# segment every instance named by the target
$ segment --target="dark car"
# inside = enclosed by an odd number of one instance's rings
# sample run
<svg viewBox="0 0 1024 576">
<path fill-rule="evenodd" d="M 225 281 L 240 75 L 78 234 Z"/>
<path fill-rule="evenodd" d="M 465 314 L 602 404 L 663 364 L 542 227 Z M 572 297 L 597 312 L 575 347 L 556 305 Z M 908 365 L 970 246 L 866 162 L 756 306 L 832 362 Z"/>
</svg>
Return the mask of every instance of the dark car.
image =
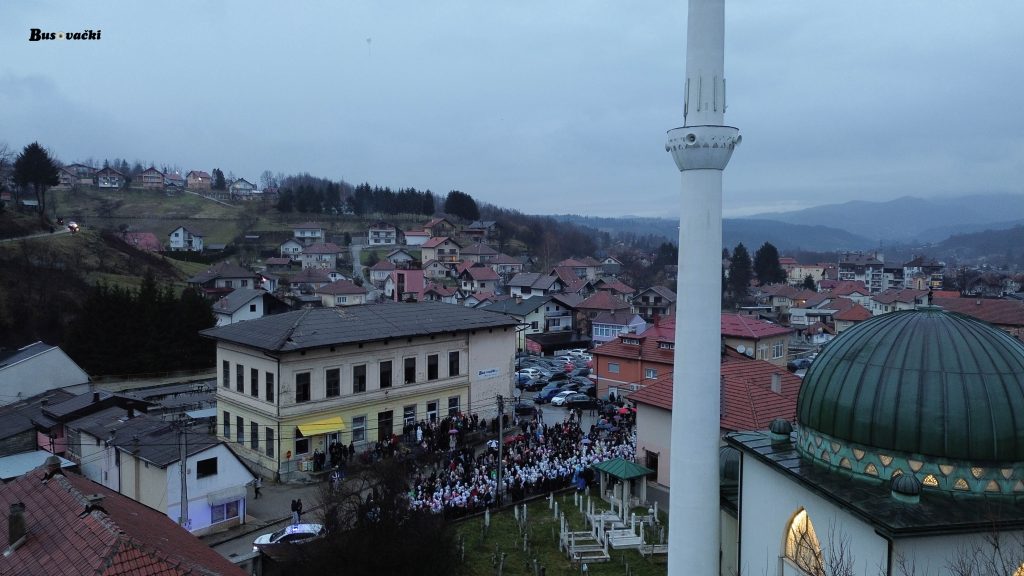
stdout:
<svg viewBox="0 0 1024 576">
<path fill-rule="evenodd" d="M 583 393 L 596 399 L 597 390 L 595 385 L 591 384 L 586 384 L 580 386 L 577 391 Z"/>
<path fill-rule="evenodd" d="M 806 358 L 798 358 L 788 362 L 787 367 L 792 373 L 798 370 L 807 369 L 811 364 L 813 360 Z"/>
<path fill-rule="evenodd" d="M 577 408 L 586 410 L 597 409 L 601 404 L 594 398 L 586 394 L 577 392 L 566 397 L 563 405 L 568 408 Z"/>
<path fill-rule="evenodd" d="M 548 384 L 534 397 L 534 403 L 541 404 L 548 402 L 556 395 L 565 391 L 556 385 Z"/>
<path fill-rule="evenodd" d="M 581 386 L 580 382 L 570 381 L 572 380 L 561 383 L 560 384 L 559 390 L 564 391 L 570 390 L 575 392 L 579 390 Z"/>
<path fill-rule="evenodd" d="M 537 408 L 533 405 L 522 403 L 515 405 L 515 414 L 522 417 L 531 417 L 535 416 L 537 412 Z"/>
<path fill-rule="evenodd" d="M 585 367 L 577 368 L 573 370 L 570 374 L 570 376 L 577 377 L 588 377 L 590 374 L 590 369 Z"/>
<path fill-rule="evenodd" d="M 542 378 L 537 378 L 528 381 L 518 386 L 525 391 L 534 392 L 542 390 L 542 389 L 549 384 Z"/>
<path fill-rule="evenodd" d="M 549 383 L 559 383 L 570 379 L 570 375 L 565 372 L 557 372 L 546 378 Z"/>
</svg>

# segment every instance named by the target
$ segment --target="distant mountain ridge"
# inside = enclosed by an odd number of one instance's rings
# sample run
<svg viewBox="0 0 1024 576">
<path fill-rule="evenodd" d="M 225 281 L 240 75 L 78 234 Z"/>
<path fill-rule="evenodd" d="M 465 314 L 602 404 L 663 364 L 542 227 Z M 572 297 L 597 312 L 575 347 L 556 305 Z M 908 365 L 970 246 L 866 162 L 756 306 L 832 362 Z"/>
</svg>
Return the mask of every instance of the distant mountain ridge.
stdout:
<svg viewBox="0 0 1024 576">
<path fill-rule="evenodd" d="M 860 200 L 813 207 L 789 212 L 756 214 L 745 219 L 754 220 L 768 220 L 796 224 L 816 224 L 845 230 L 867 238 L 873 243 L 894 242 L 935 243 L 952 235 L 977 232 L 989 229 L 995 230 L 1006 229 L 1024 222 L 1024 195 L 1012 194 L 978 194 L 958 197 L 938 198 L 922 198 L 906 196 L 882 202 Z"/>
</svg>

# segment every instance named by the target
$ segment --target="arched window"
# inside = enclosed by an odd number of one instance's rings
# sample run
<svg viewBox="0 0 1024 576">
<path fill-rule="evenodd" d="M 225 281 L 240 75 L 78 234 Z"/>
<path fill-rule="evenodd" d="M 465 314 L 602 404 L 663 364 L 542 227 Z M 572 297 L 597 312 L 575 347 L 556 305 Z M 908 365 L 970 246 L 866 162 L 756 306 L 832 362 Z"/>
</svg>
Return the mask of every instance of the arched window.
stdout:
<svg viewBox="0 0 1024 576">
<path fill-rule="evenodd" d="M 792 518 L 786 531 L 785 550 L 786 559 L 803 573 L 814 576 L 825 576 L 821 548 L 810 519 L 805 509 L 800 509 Z"/>
</svg>

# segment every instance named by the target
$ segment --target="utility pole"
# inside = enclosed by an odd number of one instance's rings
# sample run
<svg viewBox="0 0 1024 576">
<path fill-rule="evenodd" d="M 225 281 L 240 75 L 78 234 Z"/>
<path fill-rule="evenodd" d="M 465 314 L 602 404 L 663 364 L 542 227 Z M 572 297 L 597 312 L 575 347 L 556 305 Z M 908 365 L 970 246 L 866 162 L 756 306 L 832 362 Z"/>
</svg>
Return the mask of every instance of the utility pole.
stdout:
<svg viewBox="0 0 1024 576">
<path fill-rule="evenodd" d="M 502 395 L 497 395 L 498 413 L 498 459 L 497 480 L 497 487 L 496 500 L 499 507 L 502 503 L 503 485 L 502 469 L 503 465 L 503 426 L 504 404 L 504 399 Z"/>
<path fill-rule="evenodd" d="M 187 529 L 189 524 L 188 511 L 187 482 L 187 428 L 186 415 L 182 413 L 178 423 L 180 454 L 181 503 L 180 508 L 179 524 Z"/>
</svg>

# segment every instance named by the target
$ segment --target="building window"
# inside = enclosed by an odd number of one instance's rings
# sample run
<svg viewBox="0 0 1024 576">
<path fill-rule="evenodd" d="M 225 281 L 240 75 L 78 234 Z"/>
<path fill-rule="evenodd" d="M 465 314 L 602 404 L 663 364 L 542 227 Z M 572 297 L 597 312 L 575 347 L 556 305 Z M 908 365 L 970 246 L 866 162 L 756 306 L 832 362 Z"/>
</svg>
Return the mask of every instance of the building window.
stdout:
<svg viewBox="0 0 1024 576">
<path fill-rule="evenodd" d="M 265 390 L 266 400 L 273 403 L 275 396 L 275 388 L 274 373 L 270 372 L 266 372 L 266 377 Z"/>
<path fill-rule="evenodd" d="M 650 469 L 654 471 L 654 478 L 657 479 L 658 466 L 659 462 L 659 453 L 652 452 L 646 449 L 646 461 L 645 466 Z"/>
<path fill-rule="evenodd" d="M 392 385 L 392 361 L 381 361 L 379 364 L 379 386 L 381 389 L 390 388 Z"/>
<path fill-rule="evenodd" d="M 250 375 L 250 395 L 254 397 L 259 397 L 259 370 L 252 367 Z"/>
<path fill-rule="evenodd" d="M 295 440 L 295 453 L 297 456 L 304 455 L 309 453 L 309 439 L 307 438 L 297 437 Z"/>
<path fill-rule="evenodd" d="M 258 426 L 256 422 L 250 421 L 250 445 L 251 449 L 255 450 L 259 450 L 259 433 Z"/>
<path fill-rule="evenodd" d="M 244 419 L 240 416 L 236 416 L 236 442 L 239 444 L 244 444 Z"/>
<path fill-rule="evenodd" d="M 620 367 L 618 363 L 609 363 L 608 366 L 608 372 L 618 374 L 620 371 Z"/>
<path fill-rule="evenodd" d="M 393 411 L 389 410 L 387 411 L 379 412 L 377 417 L 378 437 L 378 441 L 385 441 L 391 439 L 393 432 Z"/>
<path fill-rule="evenodd" d="M 427 364 L 427 380 L 434 380 L 438 379 L 438 374 L 439 370 L 438 366 L 439 362 L 439 356 L 436 354 L 432 354 L 427 357 L 428 366 Z"/>
<path fill-rule="evenodd" d="M 353 392 L 357 393 L 366 392 L 366 365 L 353 366 Z"/>
<path fill-rule="evenodd" d="M 257 312 L 257 308 L 256 304 L 250 304 L 249 307 L 249 311 L 253 313 Z"/>
<path fill-rule="evenodd" d="M 352 442 L 361 442 L 366 440 L 366 415 L 356 416 L 352 418 Z"/>
<path fill-rule="evenodd" d="M 197 478 L 202 478 L 218 474 L 217 473 L 218 469 L 217 457 L 200 460 L 196 461 L 196 472 Z"/>
<path fill-rule="evenodd" d="M 436 422 L 438 418 L 438 409 L 439 403 L 438 399 L 427 403 L 426 417 L 429 422 Z"/>
<path fill-rule="evenodd" d="M 266 448 L 265 452 L 268 457 L 274 457 L 274 429 L 268 426 L 265 430 L 265 442 Z"/>
<path fill-rule="evenodd" d="M 223 418 L 222 422 L 223 430 L 223 437 L 229 441 L 231 434 L 231 424 L 230 419 L 231 417 L 230 412 L 225 410 L 223 413 Z"/>
<path fill-rule="evenodd" d="M 215 524 L 219 522 L 223 522 L 239 518 L 239 500 L 233 500 L 233 501 L 215 505 L 216 506 L 210 506 L 210 523 Z"/>
<path fill-rule="evenodd" d="M 407 384 L 415 383 L 416 379 L 416 357 L 404 358 L 404 382 Z"/>
<path fill-rule="evenodd" d="M 240 364 L 236 364 L 236 392 L 244 392 L 244 367 Z"/>
<path fill-rule="evenodd" d="M 757 358 L 763 360 L 768 360 L 768 345 L 760 345 L 757 349 Z"/>
<path fill-rule="evenodd" d="M 657 370 L 652 368 L 646 368 L 645 371 L 645 378 L 649 379 L 653 379 L 657 377 Z"/>
<path fill-rule="evenodd" d="M 802 571 L 809 574 L 825 574 L 822 552 L 812 524 L 805 509 L 801 509 L 792 519 L 787 529 L 785 547 L 785 553 L 786 559 Z"/>
<path fill-rule="evenodd" d="M 772 359 L 778 359 L 784 357 L 784 345 L 782 341 L 772 344 Z"/>
<path fill-rule="evenodd" d="M 227 360 L 222 360 L 222 387 L 230 387 L 230 362 Z"/>
<path fill-rule="evenodd" d="M 460 396 L 453 396 L 448 398 L 448 416 L 454 416 L 460 412 Z"/>
<path fill-rule="evenodd" d="M 403 424 L 406 426 L 414 426 L 416 422 L 416 410 L 417 406 L 414 404 L 405 406 L 403 410 Z"/>
<path fill-rule="evenodd" d="M 295 391 L 295 402 L 297 403 L 310 401 L 310 375 L 309 371 L 304 373 L 299 373 L 295 375 L 296 388 Z"/>
<path fill-rule="evenodd" d="M 335 397 L 340 396 L 340 368 L 332 368 L 326 370 L 325 374 L 326 390 L 326 397 Z"/>
<path fill-rule="evenodd" d="M 448 353 L 448 373 L 449 377 L 459 376 L 460 372 L 460 355 L 459 351 L 452 351 Z"/>
</svg>

